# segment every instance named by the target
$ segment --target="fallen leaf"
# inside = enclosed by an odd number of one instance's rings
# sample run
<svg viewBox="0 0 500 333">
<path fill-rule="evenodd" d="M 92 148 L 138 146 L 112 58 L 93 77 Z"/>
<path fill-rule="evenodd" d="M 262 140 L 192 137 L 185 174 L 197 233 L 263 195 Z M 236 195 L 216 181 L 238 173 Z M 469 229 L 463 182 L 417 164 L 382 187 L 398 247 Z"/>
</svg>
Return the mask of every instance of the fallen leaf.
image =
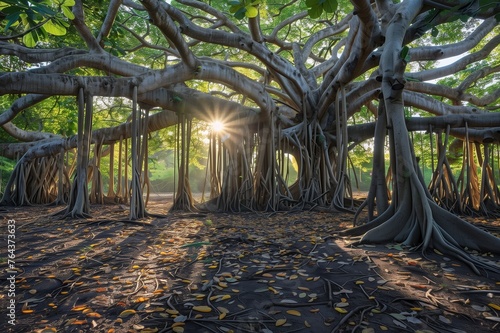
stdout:
<svg viewBox="0 0 500 333">
<path fill-rule="evenodd" d="M 85 314 L 87 315 L 85 316 L 92 318 L 99 318 L 102 316 L 99 313 L 95 312 L 90 312 Z"/>
<path fill-rule="evenodd" d="M 192 309 L 195 311 L 199 312 L 208 313 L 212 311 L 212 308 L 208 306 L 194 306 Z"/>
<path fill-rule="evenodd" d="M 275 326 L 278 327 L 279 327 L 285 324 L 286 323 L 286 319 L 282 318 L 280 319 L 279 319 L 275 322 Z"/>
<path fill-rule="evenodd" d="M 177 310 L 173 309 L 168 309 L 165 311 L 169 314 L 174 315 L 178 315 L 179 313 Z"/>
<path fill-rule="evenodd" d="M 88 307 L 85 305 L 78 305 L 80 306 L 76 306 L 71 309 L 71 311 L 82 311 L 86 309 Z"/>
<path fill-rule="evenodd" d="M 296 304 L 297 302 L 297 301 L 289 299 L 284 299 L 279 302 L 282 304 Z"/>
<path fill-rule="evenodd" d="M 128 309 L 123 311 L 119 314 L 118 318 L 123 318 L 136 314 L 136 311 L 132 309 Z"/>
<path fill-rule="evenodd" d="M 51 327 L 48 327 L 44 328 L 44 329 L 39 332 L 41 333 L 55 333 L 57 332 L 56 328 Z"/>
<path fill-rule="evenodd" d="M 492 303 L 489 303 L 488 306 L 495 310 L 500 311 L 500 306 L 496 304 Z"/>
<path fill-rule="evenodd" d="M 294 316 L 301 316 L 301 313 L 299 311 L 295 310 L 287 310 L 286 313 L 287 313 Z"/>
</svg>

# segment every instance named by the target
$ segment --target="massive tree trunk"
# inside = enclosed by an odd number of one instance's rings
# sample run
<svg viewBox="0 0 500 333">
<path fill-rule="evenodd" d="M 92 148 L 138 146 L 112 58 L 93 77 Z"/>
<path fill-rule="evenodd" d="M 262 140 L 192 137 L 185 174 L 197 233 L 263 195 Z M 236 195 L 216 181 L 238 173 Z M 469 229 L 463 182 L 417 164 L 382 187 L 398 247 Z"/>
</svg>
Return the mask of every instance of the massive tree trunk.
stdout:
<svg viewBox="0 0 500 333">
<path fill-rule="evenodd" d="M 472 249 L 484 252 L 500 252 L 500 239 L 462 220 L 451 213 L 439 207 L 430 195 L 422 179 L 413 151 L 404 117 L 404 107 L 402 95 L 404 84 L 404 70 L 406 62 L 402 53 L 402 45 L 404 34 L 410 23 L 420 10 L 424 1 L 417 0 L 409 2 L 405 2 L 395 14 L 387 30 L 386 42 L 381 58 L 382 88 L 382 94 L 380 102 L 385 105 L 391 145 L 391 149 L 395 158 L 393 172 L 393 194 L 390 208 L 374 220 L 365 225 L 348 230 L 344 234 L 353 235 L 361 235 L 360 242 L 399 242 L 417 249 L 424 251 L 432 247 L 442 252 L 459 258 L 467 263 L 479 274 L 478 266 L 499 271 L 500 267 L 482 260 L 467 253 L 464 248 Z"/>
</svg>

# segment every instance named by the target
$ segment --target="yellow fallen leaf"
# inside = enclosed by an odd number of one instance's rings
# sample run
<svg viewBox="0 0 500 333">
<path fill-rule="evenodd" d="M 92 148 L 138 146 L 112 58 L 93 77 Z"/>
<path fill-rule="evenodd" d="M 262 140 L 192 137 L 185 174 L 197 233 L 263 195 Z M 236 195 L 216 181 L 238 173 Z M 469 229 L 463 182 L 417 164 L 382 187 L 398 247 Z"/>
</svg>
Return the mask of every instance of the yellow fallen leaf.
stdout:
<svg viewBox="0 0 500 333">
<path fill-rule="evenodd" d="M 184 331 L 184 327 L 180 326 L 176 326 L 178 327 L 173 327 L 172 331 L 175 333 L 183 333 Z"/>
<path fill-rule="evenodd" d="M 76 306 L 71 309 L 71 311 L 82 311 L 86 309 L 88 307 L 85 305 L 78 305 L 80 306 Z"/>
<path fill-rule="evenodd" d="M 347 313 L 348 311 L 343 308 L 337 307 L 335 307 L 335 310 L 340 313 L 343 314 Z"/>
<path fill-rule="evenodd" d="M 294 316 L 301 316 L 301 313 L 299 311 L 295 310 L 287 310 L 286 313 L 287 313 Z"/>
<path fill-rule="evenodd" d="M 500 306 L 496 304 L 493 303 L 489 303 L 488 306 L 495 310 L 500 311 Z"/>
<path fill-rule="evenodd" d="M 275 294 L 278 294 L 279 293 L 276 289 L 272 287 L 268 287 L 268 291 L 269 290 Z"/>
<path fill-rule="evenodd" d="M 225 318 L 227 314 L 228 313 L 222 312 L 219 314 L 219 320 L 221 320 Z"/>
<path fill-rule="evenodd" d="M 179 313 L 177 310 L 173 309 L 167 309 L 166 312 L 171 315 L 178 315 Z"/>
<path fill-rule="evenodd" d="M 276 327 L 279 327 L 285 324 L 286 323 L 286 319 L 282 318 L 280 319 L 278 319 L 275 324 Z"/>
<path fill-rule="evenodd" d="M 122 311 L 119 315 L 120 318 L 123 318 L 136 314 L 136 311 L 132 309 L 129 309 Z"/>
<path fill-rule="evenodd" d="M 90 312 L 86 313 L 87 318 L 88 317 L 95 318 L 101 318 L 101 315 L 99 313 L 95 312 Z"/>
<path fill-rule="evenodd" d="M 42 333 L 55 333 L 57 332 L 56 328 L 51 327 L 47 327 L 45 328 L 41 331 L 39 332 Z"/>
<path fill-rule="evenodd" d="M 192 309 L 195 311 L 200 312 L 207 313 L 212 311 L 212 308 L 208 306 L 194 306 Z"/>
<path fill-rule="evenodd" d="M 304 322 L 305 327 L 310 328 L 311 326 L 308 322 L 307 320 L 305 321 Z"/>
</svg>

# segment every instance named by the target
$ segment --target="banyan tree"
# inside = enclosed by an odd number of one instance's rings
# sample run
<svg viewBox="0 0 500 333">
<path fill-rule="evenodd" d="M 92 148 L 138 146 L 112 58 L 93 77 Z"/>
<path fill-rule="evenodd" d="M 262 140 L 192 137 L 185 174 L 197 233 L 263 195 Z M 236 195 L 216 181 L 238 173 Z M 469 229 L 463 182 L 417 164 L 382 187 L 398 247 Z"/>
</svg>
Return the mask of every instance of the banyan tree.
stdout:
<svg viewBox="0 0 500 333">
<path fill-rule="evenodd" d="M 5 1 L 0 1 L 0 15 L 3 34 L 0 39 L 2 106 L 0 124 L 9 142 L 0 145 L 0 156 L 17 161 L 1 202 L 10 206 L 54 202 L 67 205 L 63 215 L 82 218 L 90 212 L 89 204 L 109 201 L 130 203 L 130 219 L 146 217 L 145 196 L 148 191 L 148 134 L 170 126 L 177 126 L 178 172 L 174 209 L 196 209 L 191 193 L 188 169 L 193 120 L 224 123 L 225 134 L 211 137 L 208 161 L 211 205 L 205 205 L 223 211 L 308 209 L 355 210 L 349 168 L 351 149 L 371 138 L 373 145 L 373 172 L 368 197 L 357 209 L 368 211 L 369 221 L 345 232 L 364 242 L 400 242 L 423 251 L 431 247 L 455 256 L 474 267 L 499 268 L 470 255 L 464 248 L 498 253 L 500 239 L 460 219 L 456 214 L 499 214 L 500 194 L 496 183 L 499 163 L 497 155 L 500 132 L 498 58 L 500 3 L 492 1 L 472 0 L 316 0 L 277 2 L 261 0 L 202 1 L 116 0 L 89 2 L 78 0 L 36 1 Z M 55 98 L 70 99 L 77 114 L 75 135 L 19 128 L 15 123 L 27 110 Z M 99 98 L 129 100 L 129 117 L 119 125 L 93 128 L 93 111 Z M 426 132 L 431 143 L 433 175 L 430 184 L 425 184 L 411 138 L 410 131 Z M 451 169 L 450 152 L 458 146 L 461 151 L 461 170 L 458 174 Z M 101 164 L 101 155 L 119 155 L 118 173 L 114 174 L 114 167 Z M 109 167 L 110 183 L 105 194 L 100 172 Z M 297 179 L 289 179 L 290 158 L 298 167 Z"/>
</svg>

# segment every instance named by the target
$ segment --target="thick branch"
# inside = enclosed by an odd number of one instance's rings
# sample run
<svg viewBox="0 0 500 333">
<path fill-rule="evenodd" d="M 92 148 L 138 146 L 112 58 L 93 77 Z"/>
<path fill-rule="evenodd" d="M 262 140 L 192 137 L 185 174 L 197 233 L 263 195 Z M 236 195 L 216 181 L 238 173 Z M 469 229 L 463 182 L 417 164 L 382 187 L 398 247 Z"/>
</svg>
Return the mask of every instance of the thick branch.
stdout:
<svg viewBox="0 0 500 333">
<path fill-rule="evenodd" d="M 100 31 L 97 37 L 97 41 L 100 45 L 104 45 L 102 43 L 104 39 L 108 36 L 111 30 L 113 24 L 118 13 L 118 10 L 122 2 L 122 0 L 111 0 L 108 6 L 108 10 Z"/>
</svg>

